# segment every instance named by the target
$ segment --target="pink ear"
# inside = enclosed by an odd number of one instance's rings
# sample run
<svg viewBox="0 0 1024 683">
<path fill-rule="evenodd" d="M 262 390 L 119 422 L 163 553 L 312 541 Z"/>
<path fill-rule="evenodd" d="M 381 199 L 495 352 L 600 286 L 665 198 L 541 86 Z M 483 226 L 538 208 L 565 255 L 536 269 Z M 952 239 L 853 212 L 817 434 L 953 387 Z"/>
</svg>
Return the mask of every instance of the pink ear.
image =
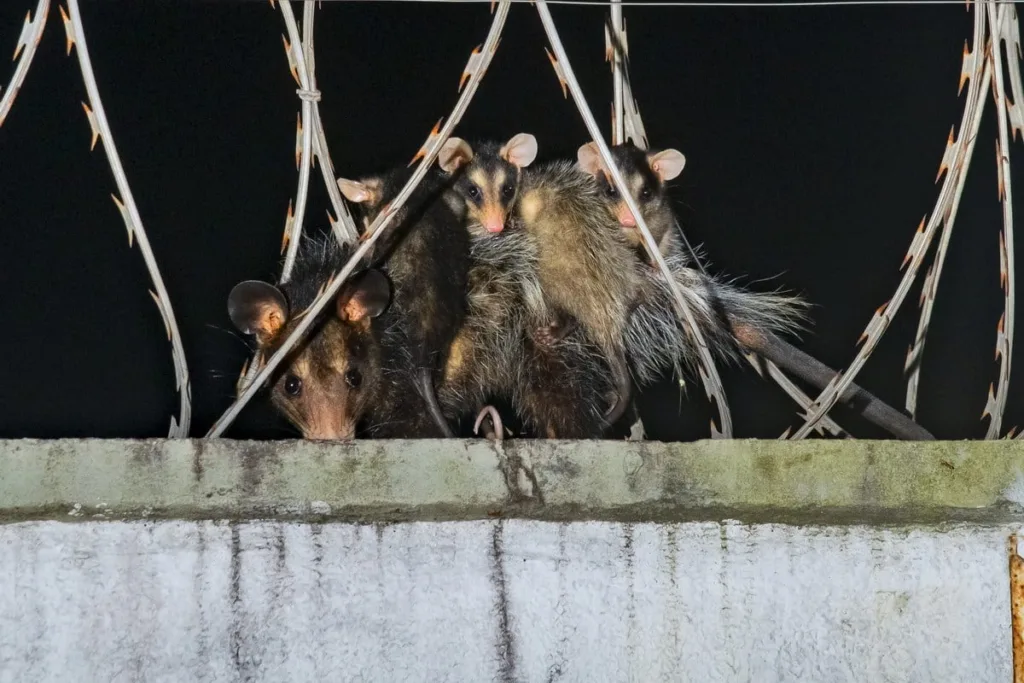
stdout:
<svg viewBox="0 0 1024 683">
<path fill-rule="evenodd" d="M 601 157 L 597 146 L 595 142 L 590 142 L 581 146 L 578 150 L 577 155 L 579 168 L 590 175 L 597 176 L 605 170 L 605 165 Z"/>
<path fill-rule="evenodd" d="M 530 165 L 535 159 L 538 151 L 538 147 L 536 139 L 533 135 L 525 133 L 519 133 L 511 138 L 500 150 L 500 156 L 507 161 L 520 168 L 524 168 Z"/>
<path fill-rule="evenodd" d="M 685 165 L 685 155 L 674 149 L 668 149 L 653 155 L 649 155 L 648 158 L 651 168 L 659 177 L 662 183 L 673 179 L 681 173 Z"/>
<path fill-rule="evenodd" d="M 356 203 L 363 203 L 372 200 L 372 193 L 368 186 L 361 182 L 343 178 L 339 178 L 337 181 L 339 188 L 344 196 L 350 201 Z"/>
<path fill-rule="evenodd" d="M 461 139 L 456 137 L 449 137 L 439 151 L 437 159 L 439 167 L 446 172 L 450 174 L 454 173 L 459 167 L 472 161 L 474 154 L 472 149 L 468 143 Z"/>
</svg>

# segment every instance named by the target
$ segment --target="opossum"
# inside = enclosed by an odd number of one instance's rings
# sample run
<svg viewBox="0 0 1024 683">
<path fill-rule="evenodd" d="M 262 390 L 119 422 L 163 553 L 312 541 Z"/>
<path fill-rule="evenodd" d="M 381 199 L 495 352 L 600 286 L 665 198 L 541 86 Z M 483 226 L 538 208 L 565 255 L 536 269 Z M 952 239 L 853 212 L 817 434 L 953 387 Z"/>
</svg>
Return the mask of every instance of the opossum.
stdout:
<svg viewBox="0 0 1024 683">
<path fill-rule="evenodd" d="M 278 367 L 270 381 L 271 403 L 309 439 L 353 439 L 361 422 L 368 421 L 376 436 L 444 436 L 422 403 L 410 400 L 409 386 L 414 382 L 415 374 L 408 351 L 408 338 L 404 317 L 389 309 L 391 286 L 385 275 L 377 269 L 368 269 L 354 274 L 309 330 L 307 335 Z M 243 333 L 254 335 L 258 348 L 268 358 L 290 334 L 329 279 L 347 260 L 351 251 L 339 246 L 332 236 L 319 243 L 309 237 L 304 240 L 290 280 L 278 287 L 258 280 L 243 281 L 233 288 L 228 299 L 228 311 L 233 324 Z"/>
<path fill-rule="evenodd" d="M 686 159 L 675 149 L 642 151 L 629 142 L 611 148 L 612 156 L 695 317 L 708 344 L 718 358 L 735 361 L 741 351 L 753 352 L 822 390 L 834 377 L 837 372 L 780 338 L 779 333 L 800 331 L 807 304 L 797 297 L 778 293 L 769 294 L 752 292 L 706 274 L 683 247 L 665 183 L 680 174 Z M 697 355 L 676 317 L 670 292 L 659 270 L 647 268 L 645 275 L 644 298 L 629 321 L 627 346 L 634 369 L 642 381 L 650 381 L 670 366 L 679 371 L 678 360 L 693 368 Z M 913 420 L 853 383 L 839 400 L 857 410 L 868 420 L 902 439 L 931 440 L 935 437 Z M 635 219 L 617 193 L 608 189 L 613 184 L 593 141 L 578 148 L 577 161 L 580 168 L 596 177 L 604 190 L 606 211 L 618 221 L 622 233 L 643 250 Z"/>
<path fill-rule="evenodd" d="M 436 378 L 447 361 L 448 351 L 465 316 L 467 279 L 469 266 L 469 236 L 459 228 L 463 222 L 462 203 L 448 193 L 443 175 L 433 166 L 421 181 L 375 246 L 373 262 L 382 266 L 394 285 L 394 306 L 408 317 L 409 347 L 417 374 L 416 386 L 442 430 L 449 436 L 454 436 L 436 397 Z M 345 197 L 353 203 L 366 228 L 398 193 L 412 175 L 412 169 L 403 167 L 359 180 L 339 179 L 338 184 Z"/>
<path fill-rule="evenodd" d="M 451 175 L 454 188 L 466 202 L 466 230 L 472 237 L 473 265 L 470 272 L 469 309 L 466 324 L 452 348 L 445 386 L 439 393 L 444 404 L 446 391 L 473 392 L 478 401 L 488 391 L 497 391 L 508 397 L 534 433 L 551 438 L 597 438 L 607 426 L 601 405 L 611 388 L 607 382 L 608 368 L 600 352 L 579 333 L 568 333 L 556 346 L 536 341 L 534 332 L 542 327 L 546 333 L 551 317 L 540 276 L 543 259 L 536 236 L 521 225 L 514 211 L 520 193 L 521 167 L 529 164 L 536 151 L 536 143 L 519 135 L 507 144 L 482 143 L 475 153 L 470 145 L 457 137 L 448 139 L 439 154 L 439 165 Z"/>
<path fill-rule="evenodd" d="M 475 218 L 487 233 L 501 232 L 508 220 L 521 227 L 536 241 L 538 252 L 538 276 L 548 316 L 531 335 L 535 344 L 550 347 L 564 340 L 578 324 L 587 339 L 601 351 L 614 379 L 615 398 L 605 417 L 612 424 L 624 413 L 632 395 L 632 383 L 625 357 L 624 335 L 631 309 L 637 304 L 642 282 L 637 269 L 620 267 L 630 256 L 631 251 L 601 199 L 595 178 L 568 161 L 558 161 L 530 168 L 538 150 L 535 137 L 521 132 L 503 145 L 483 145 L 477 153 L 461 139 L 449 140 L 439 157 L 443 169 L 450 170 L 474 162 L 462 172 L 456 186 L 467 199 L 470 218 Z"/>
<path fill-rule="evenodd" d="M 677 150 L 669 149 L 647 153 L 629 142 L 609 148 L 613 158 L 622 174 L 631 195 L 641 209 L 645 221 L 663 257 L 679 251 L 681 247 L 680 235 L 664 185 L 678 176 L 685 166 L 685 156 Z M 580 168 L 596 178 L 603 198 L 620 226 L 627 241 L 645 262 L 653 264 L 643 245 L 643 241 L 634 216 L 611 179 L 595 144 L 591 142 L 579 148 L 576 158 Z"/>
</svg>

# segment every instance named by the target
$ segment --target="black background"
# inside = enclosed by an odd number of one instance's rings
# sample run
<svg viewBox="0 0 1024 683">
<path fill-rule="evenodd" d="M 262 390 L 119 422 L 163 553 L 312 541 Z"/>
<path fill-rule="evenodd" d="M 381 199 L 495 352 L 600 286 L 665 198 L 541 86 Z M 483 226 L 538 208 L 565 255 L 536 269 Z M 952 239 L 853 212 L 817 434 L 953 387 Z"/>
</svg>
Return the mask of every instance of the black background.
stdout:
<svg viewBox="0 0 1024 683">
<path fill-rule="evenodd" d="M 705 246 L 714 268 L 766 290 L 784 285 L 812 301 L 814 324 L 799 345 L 834 368 L 847 365 L 870 315 L 896 290 L 901 262 L 919 221 L 932 207 L 940 187 L 933 182 L 951 125 L 959 122 L 965 97 L 956 95 L 964 42 L 971 35 L 973 16 L 962 4 L 940 6 L 730 8 L 626 7 L 633 82 L 652 146 L 680 148 L 688 162 L 673 191 L 689 239 Z M 194 390 L 193 436 L 201 436 L 229 404 L 248 347 L 226 318 L 226 294 L 242 278 L 276 279 L 286 210 L 296 191 L 295 128 L 299 104 L 282 45 L 284 21 L 268 2 L 105 2 L 82 3 L 86 37 L 113 134 L 182 331 Z M 163 436 L 178 406 L 170 350 L 138 247 L 128 248 L 125 227 L 109 194 L 117 192 L 101 145 L 89 153 L 90 130 L 80 104 L 87 98 L 75 54 L 67 58 L 60 14 L 54 5 L 32 69 L 0 133 L 2 371 L 0 433 L 2 437 Z M 316 21 L 317 76 L 330 150 L 339 176 L 408 161 L 456 100 L 458 79 L 472 48 L 484 41 L 491 19 L 487 4 L 324 2 Z M 978 438 L 985 433 L 979 418 L 997 369 L 992 357 L 1003 300 L 999 286 L 998 237 L 1001 221 L 996 185 L 994 108 L 988 103 L 943 277 L 924 362 L 918 418 L 940 438 Z M 457 135 L 506 139 L 520 130 L 537 135 L 542 157 L 569 156 L 589 137 L 571 100 L 565 100 L 542 47 L 547 44 L 534 6 L 516 3 L 497 54 Z M 604 54 L 602 7 L 552 6 L 552 12 L 594 111 L 607 132 L 612 78 Z M 793 423 L 793 405 L 779 389 L 744 367 L 722 368 L 738 436 L 775 437 Z M 649 436 L 665 440 L 706 436 L 709 411 L 701 388 L 691 383 L 685 398 L 669 381 L 643 395 Z M 899 408 L 904 401 L 903 359 L 917 324 L 918 284 L 858 381 Z M 235 437 L 289 437 L 296 433 L 256 401 L 226 434 Z M 0 6 L 0 49 L 14 49 L 30 0 Z M 313 170 L 307 229 L 323 230 L 327 203 L 319 170 Z M 1003 429 L 1024 422 L 1024 392 L 1013 389 Z M 875 429 L 850 420 L 856 435 L 879 436 Z"/>
</svg>

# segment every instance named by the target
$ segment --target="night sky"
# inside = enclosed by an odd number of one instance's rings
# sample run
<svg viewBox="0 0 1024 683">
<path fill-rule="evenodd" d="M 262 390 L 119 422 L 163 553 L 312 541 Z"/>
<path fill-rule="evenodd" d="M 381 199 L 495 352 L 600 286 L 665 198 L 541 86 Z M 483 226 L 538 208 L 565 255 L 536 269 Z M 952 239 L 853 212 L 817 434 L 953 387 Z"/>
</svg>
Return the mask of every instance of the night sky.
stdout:
<svg viewBox="0 0 1024 683">
<path fill-rule="evenodd" d="M 813 326 L 797 345 L 836 369 L 851 362 L 861 330 L 899 284 L 901 262 L 918 223 L 933 206 L 940 187 L 933 182 L 951 125 L 959 123 L 966 92 L 956 95 L 964 41 L 971 36 L 973 15 L 960 5 L 805 8 L 626 7 L 633 85 L 652 146 L 678 148 L 688 161 L 673 190 L 681 223 L 692 242 L 704 244 L 714 271 L 742 277 L 755 289 L 791 288 L 813 302 Z M 298 100 L 281 41 L 285 22 L 266 1 L 227 2 L 83 2 L 82 10 L 88 44 L 112 131 L 183 334 L 194 398 L 192 436 L 202 436 L 229 403 L 249 347 L 227 319 L 226 300 L 232 285 L 245 278 L 276 280 L 286 210 L 298 187 L 294 151 Z M 80 103 L 87 98 L 76 56 L 69 57 L 56 3 L 27 80 L 0 132 L 2 348 L 0 437 L 161 437 L 178 407 L 170 350 L 138 247 L 128 248 L 125 227 L 110 194 L 117 191 L 101 144 L 89 152 L 90 130 Z M 352 177 L 411 159 L 434 124 L 456 102 L 459 77 L 472 48 L 484 41 L 491 19 L 487 4 L 324 2 L 316 21 L 317 78 L 330 151 L 338 174 Z M 987 423 L 978 420 L 998 367 L 993 361 L 997 322 L 1002 310 L 997 250 L 1001 217 L 996 188 L 995 111 L 988 101 L 941 286 L 924 360 L 918 419 L 939 438 L 980 438 Z M 456 134 L 468 139 L 507 138 L 522 130 L 537 135 L 541 159 L 568 156 L 590 138 L 571 100 L 565 100 L 543 49 L 547 44 L 534 6 L 515 4 L 496 56 Z M 607 133 L 611 88 L 602 28 L 605 7 L 551 7 L 586 94 Z M 738 436 L 775 437 L 792 424 L 795 404 L 745 365 L 721 369 Z M 643 393 L 642 404 L 650 438 L 670 440 L 706 437 L 709 411 L 703 390 L 691 382 L 686 398 L 668 381 Z M 903 361 L 917 324 L 919 283 L 857 381 L 898 408 L 904 403 Z M 257 399 L 226 434 L 233 438 L 292 438 L 296 433 Z M 0 49 L 13 51 L 31 0 L 0 5 Z M 318 170 L 313 170 L 306 229 L 324 230 L 328 202 Z M 1003 429 L 1024 423 L 1024 376 L 1016 371 Z M 1024 193 L 1024 144 L 1011 148 L 1016 195 Z M 881 437 L 879 430 L 853 419 L 839 421 L 860 437 Z M 5 90 L 15 64 L 0 69 Z"/>
</svg>

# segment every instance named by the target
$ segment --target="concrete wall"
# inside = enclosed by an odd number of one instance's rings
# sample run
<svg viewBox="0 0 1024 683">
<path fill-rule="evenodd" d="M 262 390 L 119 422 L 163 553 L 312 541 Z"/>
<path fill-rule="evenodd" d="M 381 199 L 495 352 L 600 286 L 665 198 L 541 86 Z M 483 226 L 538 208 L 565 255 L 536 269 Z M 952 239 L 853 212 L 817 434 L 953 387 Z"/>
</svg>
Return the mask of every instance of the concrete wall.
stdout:
<svg viewBox="0 0 1024 683">
<path fill-rule="evenodd" d="M 1015 443 L 747 442 L 680 444 L 552 443 L 502 452 L 481 441 L 338 444 L 159 441 L 15 441 L 0 445 L 0 682 L 59 681 L 814 681 L 1012 681 L 1012 648 L 1008 547 L 1022 524 L 1024 444 Z"/>
</svg>

